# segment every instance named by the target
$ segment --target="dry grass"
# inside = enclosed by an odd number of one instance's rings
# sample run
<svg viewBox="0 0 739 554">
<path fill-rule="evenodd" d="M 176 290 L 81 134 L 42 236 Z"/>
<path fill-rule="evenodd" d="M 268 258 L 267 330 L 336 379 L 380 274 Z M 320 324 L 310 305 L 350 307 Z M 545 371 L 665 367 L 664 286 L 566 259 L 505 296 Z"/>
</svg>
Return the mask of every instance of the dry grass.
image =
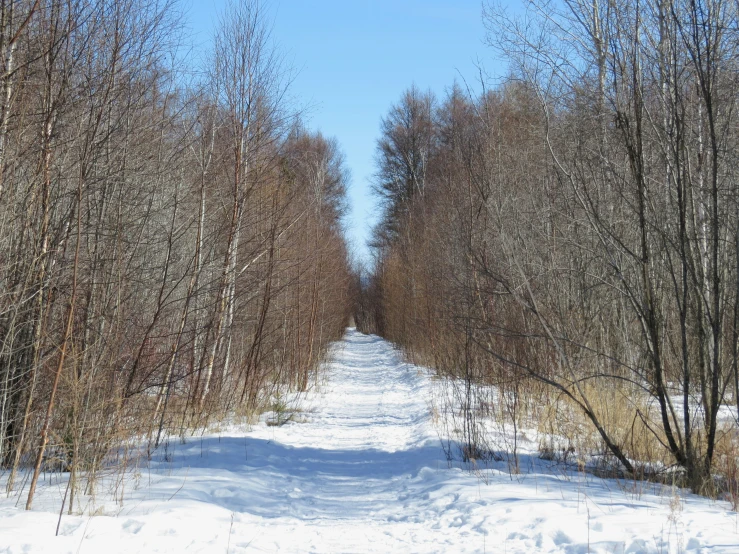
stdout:
<svg viewBox="0 0 739 554">
<path fill-rule="evenodd" d="M 620 446 L 628 458 L 634 461 L 642 478 L 654 477 L 671 465 L 670 457 L 661 443 L 664 439 L 656 419 L 658 414 L 643 395 L 638 395 L 629 390 L 616 387 L 606 389 L 584 386 L 583 390 L 595 414 L 614 442 Z M 540 449 L 547 457 L 584 464 L 599 473 L 619 475 L 618 466 L 609 454 L 602 438 L 582 409 L 564 395 L 559 395 L 539 413 L 537 429 L 540 435 Z"/>
</svg>

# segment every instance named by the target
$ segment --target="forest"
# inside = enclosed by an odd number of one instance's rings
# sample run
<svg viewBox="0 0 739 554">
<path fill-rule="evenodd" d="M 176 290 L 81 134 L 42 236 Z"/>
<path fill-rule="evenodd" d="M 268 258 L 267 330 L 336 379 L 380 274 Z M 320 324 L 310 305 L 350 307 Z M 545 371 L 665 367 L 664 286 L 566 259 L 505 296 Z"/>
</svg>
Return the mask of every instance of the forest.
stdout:
<svg viewBox="0 0 739 554">
<path fill-rule="evenodd" d="M 376 192 L 382 200 L 383 215 L 373 234 L 377 264 L 366 272 L 357 318 L 359 329 L 378 333 L 401 346 L 411 359 L 451 378 L 448 400 L 463 460 L 495 458 L 503 447 L 489 442 L 482 420 L 494 416 L 515 427 L 539 427 L 542 456 L 560 460 L 586 453 L 599 457 L 604 474 L 675 482 L 700 494 L 737 496 L 737 409 L 739 402 L 739 198 L 737 102 L 739 95 L 739 3 L 725 0 L 664 0 L 612 2 L 608 0 L 530 0 L 518 12 L 493 1 L 483 7 L 488 45 L 508 61 L 508 77 L 491 86 L 482 75 L 481 92 L 457 83 L 441 98 L 412 85 L 384 116 L 377 151 Z"/>
<path fill-rule="evenodd" d="M 329 342 L 342 336 L 351 309 L 350 292 L 354 282 L 342 230 L 348 174 L 338 143 L 304 127 L 298 110 L 286 100 L 289 70 L 270 37 L 270 22 L 259 2 L 232 2 L 221 16 L 211 50 L 197 69 L 182 53 L 185 37 L 179 17 L 181 4 L 170 0 L 9 0 L 0 2 L 0 461 L 8 495 L 24 495 L 26 509 L 31 509 L 40 474 L 49 471 L 69 474 L 62 506 L 74 507 L 76 495 L 93 491 L 98 473 L 127 465 L 128 451 L 145 442 L 150 453 L 171 437 L 185 436 L 234 414 L 247 417 L 264 409 L 283 390 L 307 391 Z"/>
<path fill-rule="evenodd" d="M 108 540 L 86 530 L 94 514 L 115 515 L 118 535 L 143 552 L 167 534 L 149 526 L 140 543 L 130 543 L 152 513 L 189 541 L 195 500 L 219 530 L 201 540 L 205 552 L 238 535 L 246 552 L 257 529 L 273 535 L 260 549 L 305 548 L 312 532 L 321 552 L 375 532 L 388 550 L 404 550 L 422 535 L 429 552 L 439 552 L 439 537 L 456 537 L 449 550 L 487 551 L 486 536 L 518 540 L 497 522 L 516 494 L 531 501 L 514 506 L 531 520 L 542 497 L 569 515 L 581 513 L 581 487 L 588 486 L 587 523 L 579 527 L 575 516 L 546 535 L 551 552 L 568 543 L 590 553 L 590 531 L 605 534 L 599 552 L 661 552 L 665 541 L 638 524 L 676 523 L 690 494 L 688 541 L 734 541 L 737 533 L 704 537 L 717 521 L 736 521 L 739 488 L 739 0 L 486 0 L 480 5 L 487 52 L 505 62 L 504 76 L 462 77 L 441 93 L 413 81 L 379 121 L 372 181 L 378 215 L 370 240 L 372 260 L 359 260 L 348 229 L 354 180 L 340 142 L 315 129 L 291 86 L 296 72 L 273 36 L 274 6 L 259 0 L 226 0 L 206 50 L 198 51 L 184 21 L 185 2 L 178 0 L 0 0 L 0 488 L 0 531 L 18 528 L 12 552 L 57 545 Z M 520 552 L 528 552 L 550 520 L 546 511 L 529 526 L 519 524 Z M 52 511 L 56 528 L 35 537 L 36 521 Z M 596 505 L 619 535 L 590 524 Z M 668 510 L 661 497 L 645 483 L 670 491 Z M 518 481 L 527 472 L 548 485 Z M 161 551 L 182 551 L 171 541 Z"/>
</svg>

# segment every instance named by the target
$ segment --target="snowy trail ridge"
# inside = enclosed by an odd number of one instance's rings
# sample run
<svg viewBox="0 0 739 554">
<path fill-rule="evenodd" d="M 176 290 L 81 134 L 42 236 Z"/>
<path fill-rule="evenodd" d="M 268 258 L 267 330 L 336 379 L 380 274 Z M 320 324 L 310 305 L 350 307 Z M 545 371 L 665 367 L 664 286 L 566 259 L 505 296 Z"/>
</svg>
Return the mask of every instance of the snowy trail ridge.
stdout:
<svg viewBox="0 0 739 554">
<path fill-rule="evenodd" d="M 136 471 L 124 484 L 123 501 L 114 499 L 112 485 L 79 508 L 98 515 L 63 516 L 58 538 L 54 534 L 64 482 L 52 481 L 43 488 L 32 513 L 15 506 L 16 498 L 0 499 L 0 553 L 41 552 L 405 552 L 611 552 L 739 552 L 739 520 L 726 503 L 710 501 L 684 493 L 658 494 L 645 485 L 598 479 L 547 465 L 535 457 L 536 447 L 521 437 L 526 475 L 509 476 L 503 464 L 486 472 L 487 484 L 460 467 L 448 467 L 430 414 L 433 386 L 426 372 L 403 362 L 389 343 L 349 329 L 326 365 L 326 385 L 303 401 L 304 411 L 283 427 L 270 427 L 261 422 L 250 431 L 234 428 L 168 446 L 167 455 Z"/>
</svg>

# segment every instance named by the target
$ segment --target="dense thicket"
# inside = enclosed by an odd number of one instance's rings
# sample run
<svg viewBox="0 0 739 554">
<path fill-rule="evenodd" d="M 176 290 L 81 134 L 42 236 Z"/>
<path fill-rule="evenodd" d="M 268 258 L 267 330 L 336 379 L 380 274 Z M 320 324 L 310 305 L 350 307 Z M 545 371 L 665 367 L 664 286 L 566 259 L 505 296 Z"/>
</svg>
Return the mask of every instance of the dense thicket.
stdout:
<svg viewBox="0 0 739 554">
<path fill-rule="evenodd" d="M 441 103 L 411 88 L 383 122 L 383 138 L 378 147 L 378 190 L 387 207 L 377 232 L 378 262 L 358 318 L 364 328 L 375 329 L 430 365 L 474 384 L 498 384 L 501 399 L 542 393 L 546 402 L 562 401 L 582 414 L 606 453 L 630 474 L 649 461 L 648 469 L 678 466 L 694 491 L 713 492 L 716 467 L 736 467 L 736 454 L 717 451 L 735 433 L 736 423 L 722 428 L 719 415 L 723 405 L 739 403 L 739 189 L 737 185 L 738 4 L 722 0 L 661 0 L 638 2 L 567 0 L 555 3 L 531 1 L 520 20 L 491 5 L 485 12 L 490 42 L 510 58 L 512 75 L 506 84 L 472 99 L 455 88 Z M 483 409 L 468 387 L 462 408 L 471 414 Z M 475 442 L 474 425 L 469 425 L 464 440 Z"/>
<path fill-rule="evenodd" d="M 305 390 L 329 341 L 340 337 L 348 315 L 349 267 L 341 226 L 347 177 L 336 143 L 303 129 L 284 103 L 286 79 L 258 1 L 232 1 L 224 13 L 200 83 L 190 85 L 174 63 L 182 39 L 175 4 L 168 0 L 0 0 L 0 465 L 10 472 L 8 491 L 26 487 L 29 508 L 40 470 L 53 467 L 70 472 L 70 511 L 84 474 L 85 486 L 131 438 L 149 437 L 154 447 L 167 435 L 204 427 L 211 418 L 258 410 L 280 386 Z M 29 485 L 14 478 L 22 467 L 34 468 Z"/>
</svg>

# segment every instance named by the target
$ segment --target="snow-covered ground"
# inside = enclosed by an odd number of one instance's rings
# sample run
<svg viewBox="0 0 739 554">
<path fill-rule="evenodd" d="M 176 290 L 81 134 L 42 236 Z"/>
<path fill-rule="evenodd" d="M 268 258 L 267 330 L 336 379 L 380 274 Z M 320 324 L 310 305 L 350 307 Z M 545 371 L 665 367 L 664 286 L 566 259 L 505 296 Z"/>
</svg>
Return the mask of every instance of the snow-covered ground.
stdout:
<svg viewBox="0 0 739 554">
<path fill-rule="evenodd" d="M 136 552 L 447 552 L 585 552 L 739 552 L 739 518 L 727 503 L 711 501 L 678 491 L 651 491 L 648 485 L 605 480 L 543 462 L 524 446 L 521 465 L 526 474 L 510 476 L 503 468 L 484 471 L 484 480 L 463 468 L 448 466 L 430 415 L 431 381 L 426 372 L 404 362 L 387 342 L 349 330 L 326 366 L 326 385 L 303 401 L 303 410 L 284 426 L 274 427 L 261 423 L 249 430 L 233 427 L 183 443 L 170 442 L 165 456 L 134 472 L 114 490 L 124 500 L 116 502 L 108 490 L 100 490 L 88 509 L 97 515 L 63 516 L 58 537 L 54 537 L 64 482 L 51 481 L 39 493 L 32 513 L 15 506 L 17 498 L 0 499 L 0 552 L 70 552 L 91 553 Z"/>
</svg>

